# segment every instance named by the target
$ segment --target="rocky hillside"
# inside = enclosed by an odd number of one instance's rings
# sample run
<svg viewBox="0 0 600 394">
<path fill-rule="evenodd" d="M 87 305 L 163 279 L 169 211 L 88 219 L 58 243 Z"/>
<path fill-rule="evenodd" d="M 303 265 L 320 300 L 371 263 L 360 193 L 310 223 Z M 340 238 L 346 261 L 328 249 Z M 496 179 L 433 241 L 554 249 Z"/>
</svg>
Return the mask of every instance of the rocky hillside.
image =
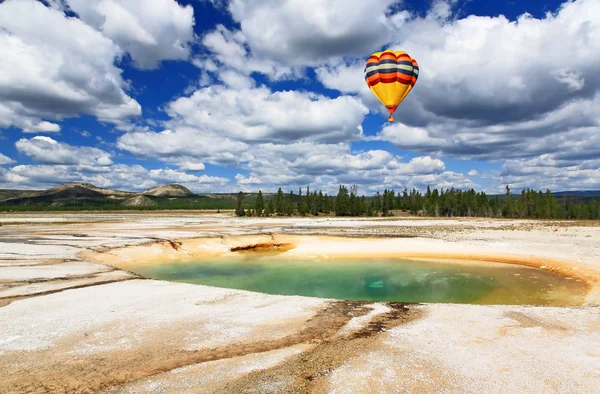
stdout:
<svg viewBox="0 0 600 394">
<path fill-rule="evenodd" d="M 78 192 L 84 194 L 91 194 L 109 196 L 113 196 L 126 197 L 131 196 L 137 194 L 134 192 L 129 192 L 105 188 L 101 188 L 89 183 L 77 182 L 73 182 L 69 183 L 66 183 L 47 190 L 42 193 L 44 195 L 49 195 L 53 194 L 58 195 L 68 195 L 73 194 Z"/>
<path fill-rule="evenodd" d="M 192 196 L 195 194 L 185 187 L 181 185 L 175 184 L 165 184 L 148 189 L 140 194 L 147 196 L 162 197 L 185 197 Z"/>
<path fill-rule="evenodd" d="M 136 195 L 136 193 L 97 187 L 92 184 L 80 182 L 73 182 L 64 184 L 45 190 L 0 190 L 0 202 L 5 204 L 20 205 L 24 204 L 49 203 L 53 203 L 60 200 L 70 199 L 93 198 L 126 198 Z"/>
<path fill-rule="evenodd" d="M 124 201 L 121 205 L 129 207 L 152 207 L 156 205 L 154 201 L 147 197 L 142 195 L 139 195 L 128 199 Z"/>
</svg>

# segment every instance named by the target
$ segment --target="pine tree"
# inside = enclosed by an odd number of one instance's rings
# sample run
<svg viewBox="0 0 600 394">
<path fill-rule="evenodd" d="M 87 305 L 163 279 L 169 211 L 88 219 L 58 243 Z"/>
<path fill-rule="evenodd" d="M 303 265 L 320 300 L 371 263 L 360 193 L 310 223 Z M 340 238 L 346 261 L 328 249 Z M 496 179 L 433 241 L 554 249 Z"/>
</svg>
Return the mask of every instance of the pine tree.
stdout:
<svg viewBox="0 0 600 394">
<path fill-rule="evenodd" d="M 514 213 L 514 209 L 513 204 L 512 197 L 510 193 L 510 188 L 507 184 L 505 188 L 506 190 L 506 202 L 504 212 L 505 217 L 510 218 L 512 218 Z"/>
<path fill-rule="evenodd" d="M 325 205 L 325 198 L 322 192 L 323 191 L 319 191 L 318 196 L 318 202 L 316 211 L 319 212 L 326 212 Z"/>
<path fill-rule="evenodd" d="M 263 216 L 263 211 L 265 208 L 263 196 L 261 190 L 259 190 L 255 205 L 256 215 L 257 216 Z"/>
<path fill-rule="evenodd" d="M 378 215 L 382 208 L 381 197 L 379 191 L 377 191 L 373 200 L 373 210 L 375 215 Z"/>
<path fill-rule="evenodd" d="M 271 198 L 269 201 L 269 202 L 266 209 L 265 210 L 265 216 L 270 216 L 274 213 L 275 209 L 274 200 Z"/>
<path fill-rule="evenodd" d="M 308 210 L 310 214 L 317 216 L 319 212 L 320 197 L 316 191 L 313 191 L 311 196 L 310 203 L 308 207 L 309 208 Z"/>
<path fill-rule="evenodd" d="M 335 199 L 335 212 L 336 216 L 346 216 L 350 215 L 349 199 L 348 190 L 345 186 L 340 185 L 337 197 Z"/>
<path fill-rule="evenodd" d="M 367 203 L 367 216 L 370 217 L 374 216 L 373 208 L 373 204 L 371 203 Z"/>
<path fill-rule="evenodd" d="M 383 197 L 382 202 L 382 216 L 384 216 L 384 217 L 388 216 L 389 210 L 389 203 L 388 190 L 386 189 L 384 189 Z"/>
<path fill-rule="evenodd" d="M 293 192 L 291 189 L 290 192 L 287 197 L 285 203 L 285 214 L 288 216 L 292 216 L 294 213 L 294 197 Z"/>
<path fill-rule="evenodd" d="M 347 214 L 350 216 L 356 216 L 357 214 L 357 207 L 358 209 L 357 199 L 354 193 L 352 192 L 351 192 L 348 205 L 349 206 Z"/>
<path fill-rule="evenodd" d="M 275 207 L 275 210 L 278 216 L 283 216 L 285 213 L 285 200 L 283 192 L 281 188 L 278 189 L 278 190 Z"/>
<path fill-rule="evenodd" d="M 367 213 L 367 205 L 365 196 L 364 195 L 360 198 L 359 202 L 358 215 L 361 216 L 366 215 Z"/>
<path fill-rule="evenodd" d="M 528 192 L 526 192 L 524 188 L 521 193 L 521 202 L 520 217 L 523 218 L 528 216 L 529 209 L 528 196 Z"/>
<path fill-rule="evenodd" d="M 238 195 L 236 203 L 236 212 L 235 210 L 236 215 L 241 217 L 246 215 L 246 213 L 244 209 L 243 204 L 244 195 L 242 191 L 241 190 L 238 194 Z"/>
<path fill-rule="evenodd" d="M 303 189 L 299 188 L 298 201 L 297 206 L 298 204 L 298 211 L 301 216 L 306 216 L 306 215 L 308 211 L 308 193 L 306 197 L 302 197 L 302 190 Z"/>
</svg>

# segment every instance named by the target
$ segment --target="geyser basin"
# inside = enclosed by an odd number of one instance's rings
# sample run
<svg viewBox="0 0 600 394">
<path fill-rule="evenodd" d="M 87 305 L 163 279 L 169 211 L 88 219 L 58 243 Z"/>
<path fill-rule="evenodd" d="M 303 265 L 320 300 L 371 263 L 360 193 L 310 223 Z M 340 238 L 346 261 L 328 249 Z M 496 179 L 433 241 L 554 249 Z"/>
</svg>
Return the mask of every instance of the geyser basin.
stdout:
<svg viewBox="0 0 600 394">
<path fill-rule="evenodd" d="M 587 291 L 582 283 L 545 270 L 515 265 L 487 263 L 476 265 L 392 259 L 296 260 L 287 259 L 282 256 L 265 256 L 255 255 L 242 258 L 223 257 L 191 262 L 179 262 L 159 263 L 135 266 L 134 272 L 150 278 L 254 291 L 271 294 L 309 296 L 347 300 L 454 303 L 559 305 L 580 304 Z"/>
<path fill-rule="evenodd" d="M 563 306 L 585 305 L 591 288 L 580 268 L 553 261 L 522 256 L 495 256 L 465 253 L 471 250 L 430 240 L 329 237 L 318 236 L 259 235 L 249 236 L 194 239 L 158 243 L 112 250 L 105 254 L 88 258 L 132 271 L 148 278 L 254 291 L 271 294 L 311 296 L 346 300 L 491 304 L 517 304 Z"/>
</svg>

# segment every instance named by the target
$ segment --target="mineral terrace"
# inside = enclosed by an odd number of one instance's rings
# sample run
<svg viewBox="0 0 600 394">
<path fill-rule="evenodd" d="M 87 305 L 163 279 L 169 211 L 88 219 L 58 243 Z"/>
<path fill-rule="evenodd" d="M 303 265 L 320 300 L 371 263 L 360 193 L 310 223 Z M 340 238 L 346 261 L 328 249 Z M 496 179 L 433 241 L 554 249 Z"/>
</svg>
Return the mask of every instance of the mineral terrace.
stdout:
<svg viewBox="0 0 600 394">
<path fill-rule="evenodd" d="M 453 393 L 600 393 L 600 223 L 474 219 L 445 219 L 235 218 L 228 214 L 191 212 L 111 213 L 1 214 L 0 225 L 0 393 L 96 392 L 119 393 L 313 392 L 318 393 L 432 392 Z M 473 261 L 488 260 L 525 264 L 556 271 L 588 285 L 587 301 L 576 307 L 503 306 L 350 302 L 295 296 L 281 296 L 146 279 L 127 271 L 126 266 L 142 259 L 196 258 L 208 253 L 232 253 L 238 248 L 258 247 L 272 243 L 295 245 L 288 253 L 316 254 L 324 258 L 351 253 L 355 255 L 374 253 L 417 255 L 433 258 L 454 257 Z M 323 247 L 325 238 L 336 241 Z"/>
</svg>

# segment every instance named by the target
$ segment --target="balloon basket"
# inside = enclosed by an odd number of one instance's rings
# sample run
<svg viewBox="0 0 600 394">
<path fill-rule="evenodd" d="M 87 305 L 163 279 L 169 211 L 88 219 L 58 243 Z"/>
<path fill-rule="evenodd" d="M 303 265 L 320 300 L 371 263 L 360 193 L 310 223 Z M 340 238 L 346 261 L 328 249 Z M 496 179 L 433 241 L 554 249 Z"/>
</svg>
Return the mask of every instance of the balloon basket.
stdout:
<svg viewBox="0 0 600 394">
<path fill-rule="evenodd" d="M 389 118 L 388 117 L 388 122 L 394 122 L 394 118 L 391 114 Z"/>
</svg>

